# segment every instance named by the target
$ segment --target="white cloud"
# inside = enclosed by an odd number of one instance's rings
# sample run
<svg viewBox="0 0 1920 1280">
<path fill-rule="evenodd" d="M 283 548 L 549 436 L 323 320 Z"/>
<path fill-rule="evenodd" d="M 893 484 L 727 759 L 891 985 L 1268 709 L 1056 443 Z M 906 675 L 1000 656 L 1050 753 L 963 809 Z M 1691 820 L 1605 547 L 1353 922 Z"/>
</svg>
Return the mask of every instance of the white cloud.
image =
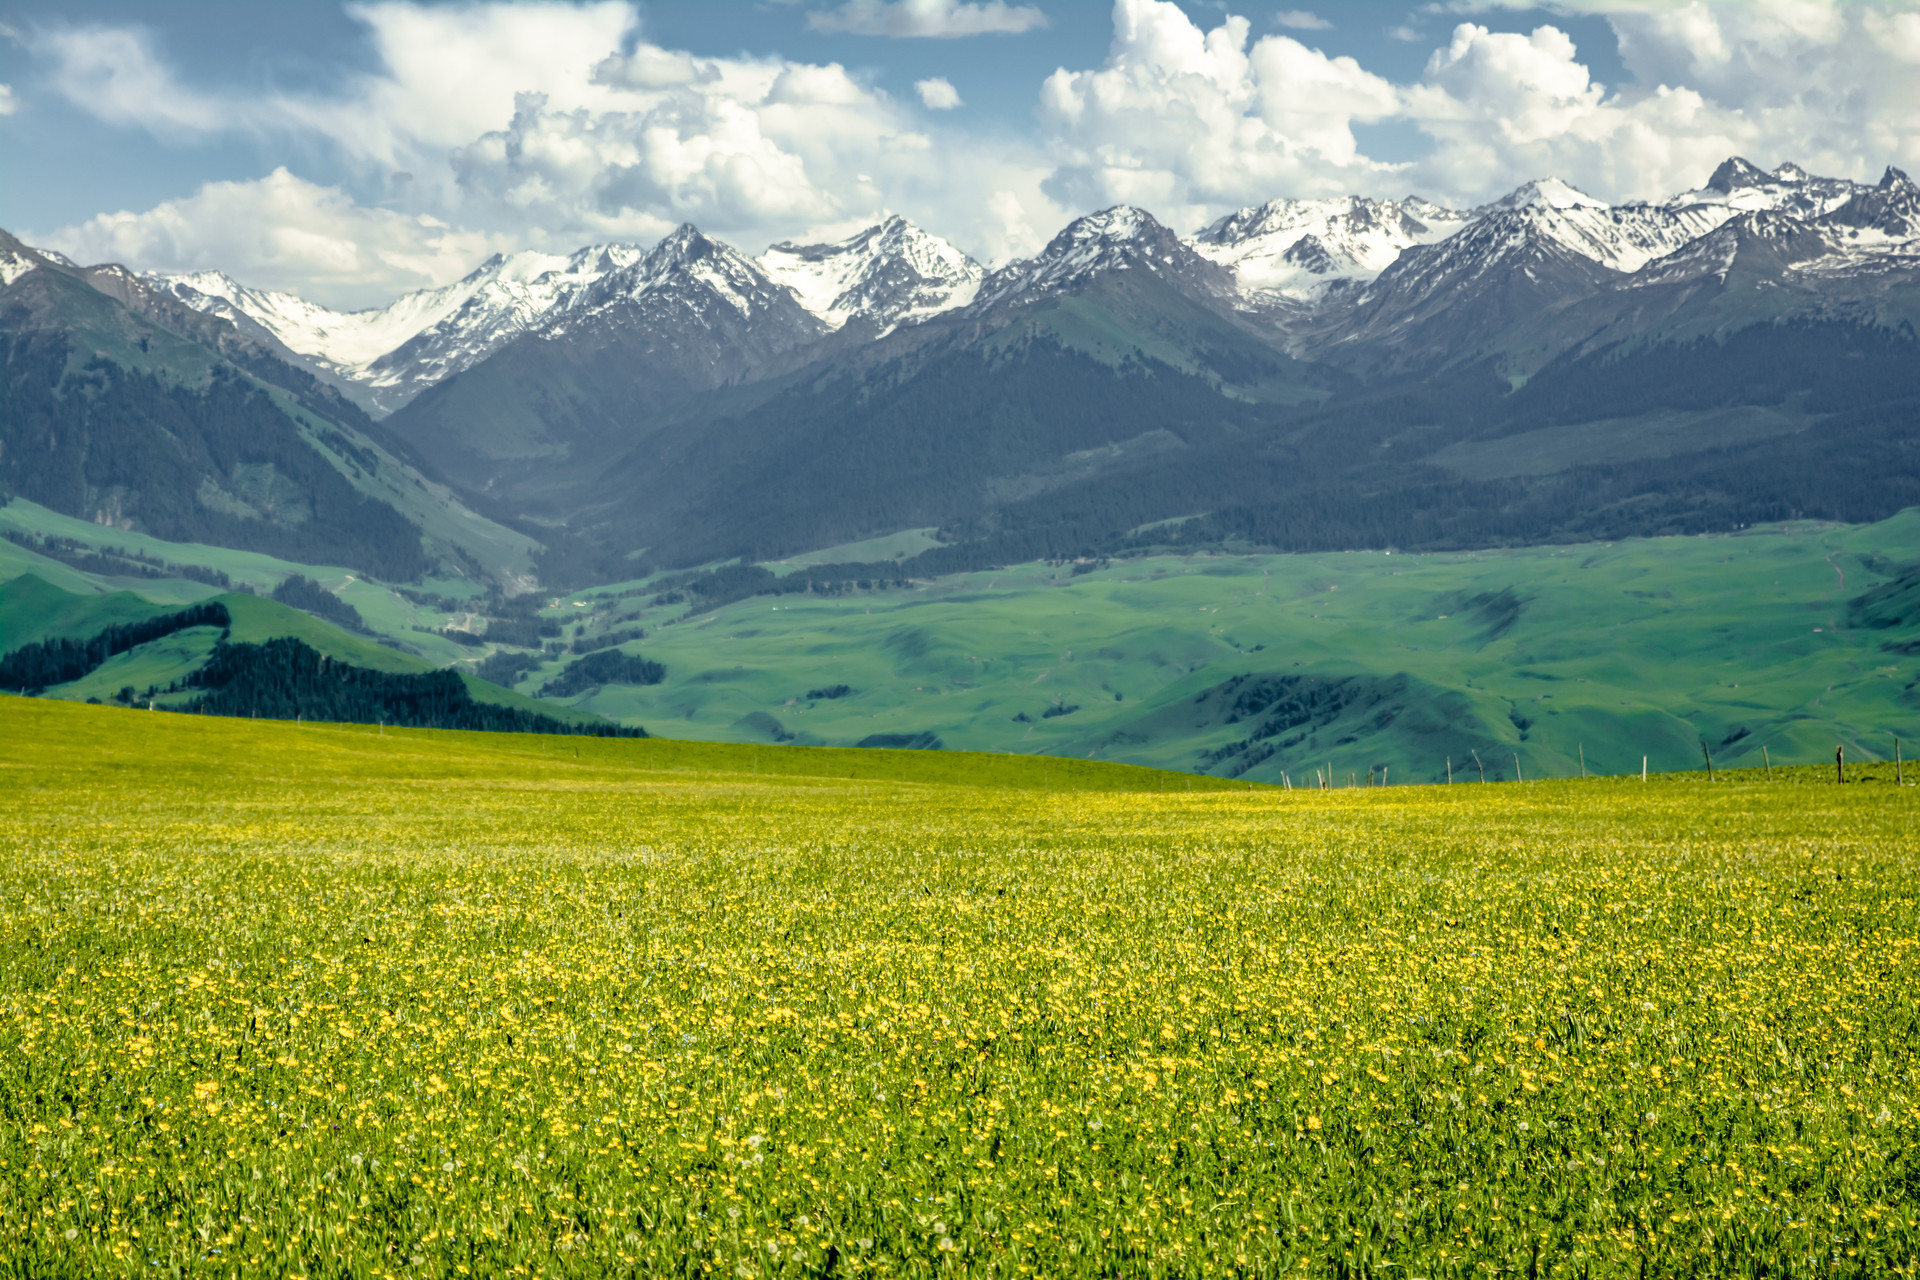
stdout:
<svg viewBox="0 0 1920 1280">
<path fill-rule="evenodd" d="M 37 236 L 36 241 L 85 263 L 122 262 L 146 270 L 185 271 L 219 269 L 255 287 L 289 290 L 335 306 L 379 305 L 400 292 L 456 280 L 489 253 L 519 248 L 518 239 L 453 229 L 437 219 L 360 206 L 342 189 L 309 183 L 280 168 L 258 181 L 207 183 L 192 195 L 144 211 L 103 214 L 77 225 Z"/>
<path fill-rule="evenodd" d="M 808 24 L 812 30 L 877 36 L 950 38 L 990 34 L 1016 34 L 1047 26 L 1047 19 L 1040 9 L 1026 5 L 1009 5 L 1000 0 L 846 0 L 838 9 L 809 13 Z"/>
<path fill-rule="evenodd" d="M 231 114 L 219 100 L 181 85 L 157 52 L 152 35 L 142 29 L 92 26 L 36 31 L 27 41 L 30 51 L 53 64 L 53 86 L 80 107 L 108 123 L 141 127 L 164 136 L 215 132 L 232 126 Z"/>
<path fill-rule="evenodd" d="M 1438 191 L 1476 194 L 1552 172 L 1608 198 L 1653 198 L 1698 184 L 1728 154 L 1744 154 L 1768 166 L 1790 158 L 1817 172 L 1872 178 L 1883 164 L 1920 162 L 1920 140 L 1906 124 L 1920 111 L 1920 81 L 1906 55 L 1920 53 L 1917 16 L 1831 0 L 1756 0 L 1752 3 L 1652 5 L 1602 1 L 1560 6 L 1602 14 L 1612 25 L 1631 83 L 1603 90 L 1592 83 L 1571 40 L 1550 26 L 1526 36 L 1492 33 L 1477 24 L 1463 23 L 1430 61 L 1422 84 L 1408 91 L 1409 113 L 1437 145 L 1415 173 Z"/>
<path fill-rule="evenodd" d="M 17 107 L 16 99 L 11 86 L 0 82 L 0 116 L 10 115 L 14 113 Z"/>
<path fill-rule="evenodd" d="M 1110 52 L 1096 67 L 1058 70 L 1040 86 L 1036 131 L 1007 137 L 977 118 L 929 116 L 960 104 L 944 77 L 915 83 L 918 106 L 896 100 L 862 73 L 773 56 L 702 57 L 648 43 L 633 3 L 386 3 L 350 8 L 367 32 L 371 70 L 343 76 L 330 91 L 245 93 L 186 84 L 140 28 L 69 27 L 22 35 L 56 89 L 103 120 L 178 140 L 231 132 L 331 148 L 344 187 L 314 186 L 281 170 L 254 183 L 217 183 L 148 211 L 109 214 L 40 238 L 86 257 L 120 257 L 139 267 L 226 266 L 247 279 L 338 299 L 457 276 L 495 246 L 567 249 L 602 238 L 647 240 L 688 219 L 751 250 L 771 240 L 845 234 L 893 208 L 988 259 L 1032 251 L 1072 213 L 1128 200 L 1185 229 L 1232 208 L 1277 196 L 1422 193 L 1461 204 L 1486 200 L 1530 178 L 1557 174 L 1605 198 L 1659 196 L 1700 182 L 1728 153 L 1870 178 L 1887 162 L 1920 169 L 1920 4 L 1803 0 L 1554 0 L 1555 11 L 1601 15 L 1616 31 L 1627 84 L 1598 85 L 1571 37 L 1551 24 L 1520 34 L 1460 21 L 1414 80 L 1400 84 L 1278 32 L 1255 39 L 1247 19 L 1229 15 L 1207 29 L 1169 0 L 1115 0 Z M 1011 29 L 1043 20 L 1035 7 L 927 0 L 837 2 L 812 16 L 835 29 L 930 35 Z M 1366 154 L 1364 125 L 1406 123 L 1427 140 L 1423 154 L 1389 165 Z M 388 208 L 358 205 L 345 191 L 386 193 Z"/>
<path fill-rule="evenodd" d="M 51 67 L 54 86 L 76 105 L 108 123 L 137 127 L 167 136 L 222 133 L 317 134 L 332 140 L 354 161 L 410 171 L 510 119 L 520 93 L 539 92 L 562 110 L 604 104 L 607 94 L 593 81 L 592 68 L 619 48 L 638 27 L 638 12 L 628 0 L 479 4 L 445 7 L 388 1 L 348 5 L 348 13 L 363 23 L 379 70 L 350 77 L 333 93 L 207 93 L 181 84 L 144 28 L 96 26 L 46 29 L 29 36 L 29 47 Z"/>
<path fill-rule="evenodd" d="M 1305 30 L 1328 30 L 1334 24 L 1310 11 L 1302 10 L 1288 10 L 1276 14 L 1274 20 L 1277 24 L 1290 29 Z"/>
<path fill-rule="evenodd" d="M 368 299 L 458 276 L 495 248 L 570 249 L 602 239 L 650 241 L 685 220 L 752 250 L 775 239 L 849 234 L 893 209 L 927 222 L 978 254 L 999 257 L 1036 248 L 1031 227 L 1005 217 L 1006 200 L 1039 216 L 1057 212 L 1037 189 L 1046 167 L 1029 142 L 952 131 L 936 138 L 913 111 L 842 67 L 767 57 L 704 58 L 639 40 L 635 9 L 627 4 L 423 6 L 389 3 L 351 9 L 367 26 L 376 66 L 327 94 L 222 98 L 184 88 L 141 32 L 89 32 L 85 50 L 74 40 L 48 46 L 47 56 L 67 87 L 103 83 L 108 90 L 73 99 L 115 124 L 151 128 L 157 112 L 175 133 L 237 130 L 330 141 L 360 190 L 387 192 L 390 207 L 366 208 L 341 188 L 311 184 L 283 170 L 255 183 L 216 183 L 147 211 L 109 214 L 39 237 L 80 257 L 121 259 L 140 269 L 224 268 L 247 281 L 336 301 L 346 295 Z M 959 105 L 950 83 L 936 79 L 918 88 L 929 106 Z M 86 79 L 86 68 L 104 63 L 114 72 Z"/>
<path fill-rule="evenodd" d="M 914 86 L 924 106 L 932 110 L 951 110 L 963 105 L 962 100 L 954 86 L 944 76 L 930 79 L 916 81 Z"/>
<path fill-rule="evenodd" d="M 1057 163 L 1045 190 L 1072 208 L 1129 199 L 1187 227 L 1232 207 L 1280 195 L 1395 194 L 1410 188 L 1458 203 L 1478 203 L 1533 178 L 1555 175 L 1611 199 L 1660 197 L 1698 184 L 1729 154 L 1746 154 L 1768 165 L 1791 158 L 1818 172 L 1873 177 L 1884 163 L 1920 165 L 1920 135 L 1908 123 L 1920 114 L 1920 15 L 1913 3 L 1867 6 L 1839 0 L 1556 0 L 1553 9 L 1604 16 L 1612 25 L 1631 79 L 1622 87 L 1598 84 L 1569 35 L 1549 24 L 1523 34 L 1458 23 L 1413 83 L 1392 84 L 1348 59 L 1331 59 L 1280 34 L 1249 43 L 1248 24 L 1231 16 L 1208 31 L 1165 0 L 1115 0 L 1112 51 L 1097 70 L 1058 70 L 1042 88 L 1041 117 Z M 1353 126 L 1395 120 L 1411 123 L 1429 139 L 1424 155 L 1385 165 L 1364 154 Z M 1448 9 L 1536 7 L 1535 0 L 1464 0 Z"/>
<path fill-rule="evenodd" d="M 1059 202 L 1079 209 L 1122 201 L 1144 205 L 1177 225 L 1190 224 L 1223 209 L 1277 194 L 1324 195 L 1377 184 L 1382 168 L 1361 155 L 1351 126 L 1387 118 L 1399 111 L 1399 94 L 1388 81 L 1363 69 L 1353 58 L 1331 58 L 1284 35 L 1267 36 L 1248 46 L 1249 23 L 1233 16 L 1203 33 L 1178 6 L 1165 0 L 1116 0 L 1112 49 L 1105 66 L 1093 71 L 1058 70 L 1042 85 L 1041 114 L 1059 162 L 1045 189 Z"/>
</svg>

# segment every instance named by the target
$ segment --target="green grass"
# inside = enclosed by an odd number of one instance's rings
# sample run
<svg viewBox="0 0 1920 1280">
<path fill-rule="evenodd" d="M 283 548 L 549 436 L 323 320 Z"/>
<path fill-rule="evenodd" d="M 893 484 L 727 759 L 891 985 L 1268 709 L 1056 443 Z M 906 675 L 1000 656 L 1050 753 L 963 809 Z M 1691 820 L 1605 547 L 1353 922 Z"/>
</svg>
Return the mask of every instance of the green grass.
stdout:
<svg viewBox="0 0 1920 1280">
<path fill-rule="evenodd" d="M 151 600 L 130 591 L 86 595 L 65 591 L 40 579 L 37 569 L 0 584 L 0 653 L 53 637 L 88 639 L 110 626 L 167 613 L 176 602 Z M 283 636 L 298 639 L 324 655 L 354 665 L 392 673 L 411 674 L 437 669 L 427 661 L 349 632 L 290 606 L 239 591 L 203 597 L 227 606 L 232 621 L 228 638 L 237 643 L 260 643 Z M 118 654 L 86 677 L 46 690 L 49 697 L 77 701 L 108 701 L 129 685 L 143 698 L 146 690 L 182 682 L 206 662 L 220 633 L 214 628 L 195 628 Z M 588 723 L 599 720 L 594 714 L 558 703 L 541 701 L 463 673 L 463 679 L 474 699 L 530 711 L 567 722 Z M 157 697 L 162 707 L 179 707 L 194 700 L 193 690 Z"/>
<path fill-rule="evenodd" d="M 268 596 L 283 580 L 298 573 L 318 581 L 360 612 L 370 629 L 437 667 L 471 655 L 471 651 L 432 633 L 460 616 L 413 603 L 387 586 L 345 568 L 288 561 L 266 555 L 201 544 L 174 543 L 135 532 L 102 527 L 17 499 L 0 506 L 0 528 L 36 536 L 71 539 L 103 553 L 123 550 L 173 563 L 222 571 L 235 584 Z M 220 588 L 182 579 L 159 580 L 80 573 L 60 563 L 0 539 L 0 579 L 30 572 L 69 591 L 130 590 L 155 601 L 176 606 L 220 595 Z M 428 583 L 435 593 L 461 598 L 475 590 L 471 583 Z M 0 649 L 15 647 L 0 618 Z"/>
<path fill-rule="evenodd" d="M 1920 1245 L 1914 1000 L 1916 795 L 1875 765 L 1843 788 L 1821 769 L 1630 779 L 1312 793 L 1240 789 L 1082 761 L 291 726 L 0 697 L 0 1258 L 7 1275 L 816 1275 L 1805 1276 L 1909 1274 Z"/>
<path fill-rule="evenodd" d="M 872 733 L 936 732 L 948 746 L 983 751 L 1088 755 L 1183 769 L 1259 726 L 1259 716 L 1227 724 L 1228 705 L 1195 700 L 1235 675 L 1358 677 L 1382 698 L 1308 731 L 1246 776 L 1299 783 L 1330 761 L 1340 779 L 1384 766 L 1391 781 L 1433 781 L 1472 774 L 1474 750 L 1494 777 L 1550 777 L 1607 772 L 1698 768 L 1703 740 L 1728 766 L 1829 759 L 1837 742 L 1856 758 L 1891 757 L 1893 736 L 1920 737 L 1917 659 L 1881 650 L 1890 633 L 1849 628 L 1847 602 L 1920 556 L 1920 512 L 1873 525 L 1771 528 L 1735 535 L 1452 554 L 1194 555 L 1118 562 L 1077 576 L 1067 567 L 1030 565 L 853 596 L 754 598 L 699 616 L 576 592 L 556 613 L 594 618 L 591 629 L 650 628 L 638 649 L 669 667 L 662 686 L 605 689 L 580 704 L 664 734 L 743 740 L 793 733 L 799 741 L 850 743 Z M 843 700 L 807 700 L 806 692 L 843 682 L 857 691 Z M 553 662 L 521 684 L 531 690 L 560 668 Z M 1079 710 L 1045 719 L 1055 705 Z"/>
<path fill-rule="evenodd" d="M 1032 564 L 839 597 L 754 597 L 704 614 L 652 603 L 641 582 L 571 593 L 545 612 L 596 635 L 645 628 L 646 640 L 625 644 L 668 666 L 662 686 L 605 688 L 579 699 L 579 708 L 677 738 L 852 745 L 872 735 L 936 734 L 948 749 L 1109 759 L 1303 785 L 1330 767 L 1337 780 L 1435 781 L 1476 776 L 1475 753 L 1492 778 L 1578 776 L 1582 766 L 1605 774 L 1697 768 L 1703 742 L 1724 765 L 1829 760 L 1836 743 L 1860 759 L 1891 757 L 1894 737 L 1920 737 L 1920 660 L 1883 649 L 1892 633 L 1850 626 L 1848 602 L 1920 558 L 1920 511 L 1869 526 L 1771 526 L 1730 535 L 1465 553 L 1157 556 L 1096 567 Z M 337 568 L 256 563 L 226 552 L 194 561 L 254 573 L 267 585 L 296 570 L 318 579 L 360 609 L 371 627 L 436 664 L 470 666 L 486 654 L 425 633 L 466 617 L 427 609 Z M 1340 714 L 1256 740 L 1238 754 L 1217 753 L 1264 730 L 1268 715 L 1239 715 L 1218 688 L 1237 677 L 1300 677 L 1322 689 L 1349 680 Z M 200 552 L 61 519 L 15 502 L 0 517 L 184 562 Z M 517 685 L 532 696 L 571 656 L 545 660 Z M 840 683 L 856 692 L 834 701 L 804 695 Z"/>
</svg>

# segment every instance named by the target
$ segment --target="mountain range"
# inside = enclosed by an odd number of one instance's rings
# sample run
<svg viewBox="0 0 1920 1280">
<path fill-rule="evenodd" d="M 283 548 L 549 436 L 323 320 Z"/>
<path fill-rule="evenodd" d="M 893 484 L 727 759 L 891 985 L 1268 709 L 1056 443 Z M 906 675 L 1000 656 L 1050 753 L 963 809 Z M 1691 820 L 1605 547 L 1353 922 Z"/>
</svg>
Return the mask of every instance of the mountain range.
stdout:
<svg viewBox="0 0 1920 1280">
<path fill-rule="evenodd" d="M 500 582 L 614 580 L 654 569 L 785 556 L 917 528 L 938 530 L 925 571 L 1164 545 L 1258 545 L 1290 549 L 1493 545 L 1723 528 L 1796 516 L 1866 521 L 1919 501 L 1920 188 L 1893 168 L 1872 185 L 1729 159 L 1699 188 L 1662 201 L 1612 205 L 1549 179 L 1472 210 L 1407 199 L 1271 200 L 1184 236 L 1125 206 L 1077 218 L 1034 256 L 989 269 L 900 217 L 830 245 L 775 244 L 756 259 L 685 225 L 651 248 L 619 244 L 492 258 L 459 282 L 349 314 L 207 273 L 167 276 L 88 267 L 0 238 L 0 338 L 8 349 L 0 486 L 59 510 L 234 545 L 298 548 L 398 580 L 443 572 Z"/>
</svg>

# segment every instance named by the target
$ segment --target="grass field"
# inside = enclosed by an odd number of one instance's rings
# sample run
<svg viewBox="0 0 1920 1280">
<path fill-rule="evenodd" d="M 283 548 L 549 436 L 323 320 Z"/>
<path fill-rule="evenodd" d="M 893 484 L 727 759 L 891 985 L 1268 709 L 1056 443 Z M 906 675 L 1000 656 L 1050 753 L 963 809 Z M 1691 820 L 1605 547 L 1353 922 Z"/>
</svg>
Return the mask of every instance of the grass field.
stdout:
<svg viewBox="0 0 1920 1280">
<path fill-rule="evenodd" d="M 0 697 L 0 1275 L 581 1275 L 1912 1275 L 1919 1250 L 1917 791 L 1892 785 L 1893 766 L 1719 775 L 1291 793 L 1070 760 L 292 727 Z"/>
<path fill-rule="evenodd" d="M 667 665 L 667 681 L 651 688 L 606 687 L 581 700 L 582 707 L 674 737 L 855 743 L 868 734 L 936 733 L 948 748 L 1086 756 L 1296 784 L 1329 766 L 1339 779 L 1381 768 L 1402 781 L 1439 781 L 1478 754 L 1492 778 L 1578 776 L 1582 765 L 1607 774 L 1700 767 L 1703 742 L 1726 764 L 1830 759 L 1837 741 L 1854 757 L 1892 758 L 1893 736 L 1920 737 L 1920 659 L 1883 650 L 1890 633 L 1855 626 L 1848 602 L 1920 557 L 1920 510 L 1871 526 L 1778 527 L 1734 535 L 1426 555 L 1358 553 L 1154 556 L 1096 567 L 1034 564 L 932 580 L 907 591 L 748 599 L 705 614 L 649 607 L 613 592 L 572 594 L 554 612 L 605 630 L 645 625 L 650 635 L 632 648 Z M 1269 716 L 1235 710 L 1246 682 L 1285 678 L 1329 710 L 1234 752 Z M 808 691 L 842 683 L 854 691 L 836 700 L 808 699 Z M 536 689 L 558 664 L 528 676 L 521 689 Z"/>
<path fill-rule="evenodd" d="M 1097 565 L 1028 564 L 837 596 L 755 597 L 700 611 L 638 580 L 547 598 L 570 641 L 609 637 L 667 667 L 662 685 L 596 687 L 572 700 L 581 709 L 667 736 L 718 741 L 852 745 L 871 738 L 939 740 L 948 749 L 1105 759 L 1270 782 L 1310 783 L 1316 773 L 1432 782 L 1482 765 L 1493 779 L 1632 773 L 1697 768 L 1704 746 L 1730 766 L 1829 759 L 1837 742 L 1854 758 L 1891 758 L 1894 738 L 1920 738 L 1920 659 L 1897 650 L 1913 630 L 1861 626 L 1850 602 L 1920 561 L 1920 509 L 1873 525 L 1774 525 L 1726 535 L 1441 554 L 1157 555 Z M 203 563 L 267 591 L 293 571 L 316 578 L 361 611 L 371 629 L 431 664 L 473 663 L 496 648 L 460 646 L 433 631 L 472 617 L 426 607 L 344 570 L 143 539 L 16 503 L 0 508 L 0 527 L 131 549 L 178 563 Z M 94 579 L 0 541 L 0 580 L 28 570 L 68 590 L 128 589 L 174 603 L 214 594 L 199 584 Z M 929 544 L 924 530 L 771 565 L 783 573 L 826 557 L 907 555 Z M 1246 708 L 1285 681 L 1298 723 L 1277 727 L 1271 711 Z M 571 656 L 549 655 L 520 678 L 518 692 L 536 695 Z M 465 596 L 471 585 L 431 583 L 432 589 Z M 844 697 L 809 698 L 842 685 Z"/>
</svg>

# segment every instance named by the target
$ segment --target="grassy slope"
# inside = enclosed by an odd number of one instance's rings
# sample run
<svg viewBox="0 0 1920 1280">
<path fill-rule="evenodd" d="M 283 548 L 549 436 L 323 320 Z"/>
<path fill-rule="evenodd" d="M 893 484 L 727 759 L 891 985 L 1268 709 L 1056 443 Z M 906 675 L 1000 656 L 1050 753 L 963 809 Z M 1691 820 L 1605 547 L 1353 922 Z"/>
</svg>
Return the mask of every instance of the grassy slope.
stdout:
<svg viewBox="0 0 1920 1280">
<path fill-rule="evenodd" d="M 681 606 L 653 607 L 633 583 L 568 596 L 547 613 L 600 632 L 648 629 L 636 649 L 667 664 L 669 681 L 654 688 L 607 688 L 578 699 L 582 709 L 680 737 L 852 744 L 872 734 L 937 733 L 949 749 L 1110 757 L 1167 768 L 1199 768 L 1201 753 L 1246 736 L 1253 723 L 1229 724 L 1223 700 L 1194 700 L 1237 674 L 1359 676 L 1377 685 L 1381 701 L 1352 711 L 1246 773 L 1257 780 L 1309 779 L 1315 766 L 1363 779 L 1371 765 L 1404 782 L 1466 774 L 1476 750 L 1493 777 L 1554 774 L 1607 772 L 1693 768 L 1704 739 L 1726 764 L 1829 758 L 1836 740 L 1858 758 L 1891 755 L 1891 734 L 1920 736 L 1912 660 L 1882 651 L 1888 633 L 1846 629 L 1845 603 L 1920 556 L 1920 511 L 1871 526 L 1766 528 L 1732 536 L 1422 556 L 1375 553 L 1164 557 L 1120 563 L 1082 575 L 1042 565 L 955 576 L 899 593 L 751 599 L 693 617 Z M 339 571 L 169 544 L 71 521 L 17 503 L 0 510 L 0 522 L 218 568 L 266 587 L 295 570 L 317 578 L 356 605 L 374 628 L 443 665 L 485 655 L 418 630 L 460 620 Z M 210 594 L 194 585 L 85 578 L 57 565 L 43 571 L 172 600 Z M 530 695 L 562 668 L 558 659 L 531 671 L 517 688 Z M 805 702 L 807 691 L 845 682 L 857 691 L 846 700 Z M 1503 631 L 1500 605 L 1471 602 L 1510 591 L 1519 609 Z M 53 563 L 0 543 L 0 555 L 45 567 Z M 1052 705 L 1079 709 L 1046 719 Z"/>
<path fill-rule="evenodd" d="M 301 405 L 290 392 L 245 374 L 282 411 L 316 452 L 362 493 L 394 507 L 422 530 L 431 552 L 439 554 L 453 548 L 502 580 L 531 580 L 532 559 L 539 546 L 533 539 L 493 522 L 466 507 L 446 486 L 424 479 L 351 426 L 334 422 Z M 59 320 L 76 340 L 74 363 L 95 352 L 130 370 L 155 375 L 164 382 L 199 389 L 222 359 L 215 351 L 137 315 L 75 277 L 56 272 L 51 305 Z M 377 460 L 370 471 L 348 461 L 325 441 L 328 432 L 345 437 L 362 455 Z"/>
<path fill-rule="evenodd" d="M 435 665 L 447 665 L 473 652 L 431 633 L 459 616 L 416 604 L 385 586 L 341 567 L 292 562 L 257 553 L 199 544 L 173 543 L 131 531 L 104 528 L 18 499 L 0 508 L 0 528 L 33 535 L 71 539 L 101 551 L 124 550 L 178 564 L 199 566 L 224 572 L 236 585 L 244 584 L 264 594 L 295 573 L 319 582 L 358 610 L 371 629 L 411 650 Z M 70 590 L 105 587 L 133 590 L 149 598 L 184 603 L 215 596 L 219 589 L 188 581 L 101 577 L 76 571 L 0 540 L 0 578 L 27 569 Z M 476 591 L 471 583 L 431 581 L 424 585 L 436 593 L 458 598 Z"/>
<path fill-rule="evenodd" d="M 1118 564 L 1080 576 L 1042 565 L 956 576 L 915 590 L 838 598 L 759 598 L 662 626 L 682 610 L 637 609 L 631 600 L 594 611 L 611 628 L 647 624 L 652 634 L 636 648 L 668 665 L 665 685 L 600 690 L 581 705 L 676 735 L 752 740 L 777 728 L 815 740 L 849 744 L 871 733 L 937 732 L 949 747 L 992 751 L 1097 754 L 1165 767 L 1194 768 L 1198 751 L 1246 735 L 1248 723 L 1172 724 L 1201 692 L 1242 673 L 1409 676 L 1408 712 L 1386 727 L 1347 721 L 1252 771 L 1266 781 L 1331 761 L 1338 777 L 1384 764 L 1398 780 L 1438 779 L 1478 749 L 1492 776 L 1512 777 L 1514 753 L 1529 776 L 1577 773 L 1582 747 L 1590 769 L 1612 772 L 1696 767 L 1703 737 L 1727 764 L 1829 757 L 1837 740 L 1855 756 L 1891 756 L 1891 735 L 1920 736 L 1913 661 L 1880 650 L 1886 633 L 1845 630 L 1847 600 L 1885 579 L 1891 563 L 1920 559 L 1920 511 L 1873 526 L 1764 529 L 1739 535 L 1442 555 L 1339 554 L 1164 557 Z M 858 692 L 840 701 L 790 702 L 810 689 L 845 682 Z M 1455 702 L 1443 724 L 1414 715 L 1422 698 Z M 1520 607 L 1504 631 L 1500 605 L 1471 603 L 1509 590 Z M 1041 718 L 1056 702 L 1081 708 L 1069 715 Z M 551 664 L 521 685 L 534 688 L 558 667 Z"/>
<path fill-rule="evenodd" d="M 115 758 L 166 758 L 183 779 L 211 782 L 236 771 L 286 779 L 331 779 L 374 774 L 435 778 L 512 777 L 559 770 L 584 784 L 653 773 L 687 775 L 686 782 L 725 783 L 775 777 L 824 783 L 843 780 L 1047 791 L 1221 791 L 1246 789 L 1247 784 L 1100 761 L 984 755 L 955 752 L 879 752 L 841 748 L 780 747 L 663 739 L 607 739 L 319 724 L 298 727 L 282 722 L 191 716 L 0 695 L 0 737 L 22 744 L 62 741 Z"/>
<path fill-rule="evenodd" d="M 0 653 L 51 637 L 87 638 L 110 626 L 167 612 L 180 602 L 172 600 L 152 601 L 132 591 L 80 594 L 58 589 L 29 572 L 0 585 Z M 304 612 L 269 599 L 236 592 L 206 596 L 226 605 L 232 618 L 231 639 L 244 643 L 259 643 L 279 637 L 294 637 L 332 658 L 371 669 L 404 674 L 435 670 L 433 664 L 348 632 Z M 219 635 L 215 628 L 194 628 L 141 646 L 114 657 L 86 677 L 48 691 L 51 697 L 71 700 L 108 699 L 128 685 L 138 691 L 170 684 L 198 669 L 206 661 Z M 528 710 L 566 721 L 594 721 L 598 716 L 562 704 L 540 701 L 462 673 L 468 689 L 476 700 Z"/>
</svg>

